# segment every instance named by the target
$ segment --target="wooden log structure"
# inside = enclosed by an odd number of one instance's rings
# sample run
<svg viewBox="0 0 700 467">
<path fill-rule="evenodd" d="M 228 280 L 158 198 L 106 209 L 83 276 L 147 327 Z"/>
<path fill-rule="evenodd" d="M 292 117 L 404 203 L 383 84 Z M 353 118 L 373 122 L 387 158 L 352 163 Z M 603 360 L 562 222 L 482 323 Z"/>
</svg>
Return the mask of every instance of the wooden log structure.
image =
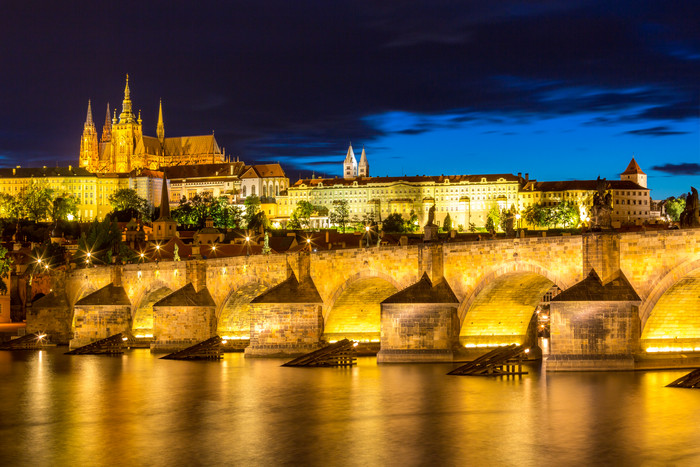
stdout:
<svg viewBox="0 0 700 467">
<path fill-rule="evenodd" d="M 0 344 L 0 350 L 33 350 L 40 349 L 46 346 L 48 339 L 46 334 L 32 333 Z"/>
<path fill-rule="evenodd" d="M 128 340 L 121 332 L 112 336 L 105 338 L 75 349 L 65 353 L 67 355 L 114 355 L 123 354 L 126 340 Z"/>
<path fill-rule="evenodd" d="M 218 335 L 187 348 L 180 351 L 169 354 L 160 359 L 183 360 L 218 360 L 222 358 L 222 353 L 221 348 L 222 340 Z"/>
<path fill-rule="evenodd" d="M 527 350 L 520 345 L 512 344 L 510 345 L 496 348 L 490 352 L 449 372 L 448 375 L 483 376 L 495 376 L 518 375 L 528 374 L 522 370 L 522 364 Z"/>
<path fill-rule="evenodd" d="M 301 356 L 282 365 L 288 367 L 345 367 L 354 365 L 356 362 L 356 343 L 347 339 L 344 339 L 320 349 Z"/>
<path fill-rule="evenodd" d="M 667 385 L 666 387 L 691 388 L 700 389 L 700 369 L 697 369 Z"/>
</svg>

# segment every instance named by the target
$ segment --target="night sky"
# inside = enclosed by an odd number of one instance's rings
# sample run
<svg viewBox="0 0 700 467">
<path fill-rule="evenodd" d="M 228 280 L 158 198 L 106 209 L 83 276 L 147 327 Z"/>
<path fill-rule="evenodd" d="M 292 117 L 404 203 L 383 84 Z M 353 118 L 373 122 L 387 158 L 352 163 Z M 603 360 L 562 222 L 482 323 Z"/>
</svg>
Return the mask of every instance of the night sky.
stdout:
<svg viewBox="0 0 700 467">
<path fill-rule="evenodd" d="M 350 140 L 358 156 L 365 145 L 372 175 L 526 173 L 540 181 L 605 177 L 616 180 L 634 155 L 648 176 L 653 199 L 682 194 L 700 183 L 700 2 L 694 1 L 434 1 L 334 1 L 110 2 L 38 2 L 11 0 L 4 2 L 0 28 L 0 167 L 76 164 L 88 99 L 92 99 L 95 121 L 101 132 L 107 102 L 119 111 L 127 72 L 135 111 L 141 108 L 145 134 L 155 135 L 159 98 L 163 99 L 166 137 L 215 132 L 219 145 L 248 163 L 280 162 L 293 182 L 301 175 L 338 176 Z"/>
</svg>

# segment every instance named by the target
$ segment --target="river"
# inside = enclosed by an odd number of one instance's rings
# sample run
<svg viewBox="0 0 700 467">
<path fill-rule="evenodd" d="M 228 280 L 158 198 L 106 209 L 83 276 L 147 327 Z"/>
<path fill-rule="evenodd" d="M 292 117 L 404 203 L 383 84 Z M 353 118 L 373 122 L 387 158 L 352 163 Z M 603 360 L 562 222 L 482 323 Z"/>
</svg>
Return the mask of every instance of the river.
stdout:
<svg viewBox="0 0 700 467">
<path fill-rule="evenodd" d="M 60 466 L 115 465 L 402 465 L 700 465 L 700 390 L 663 387 L 688 371 L 561 373 L 532 372 L 522 377 L 500 378 L 446 376 L 454 364 L 411 364 L 377 365 L 374 358 L 360 357 L 357 366 L 347 369 L 282 368 L 277 359 L 245 359 L 242 354 L 228 354 L 219 362 L 192 362 L 159 360 L 146 350 L 131 350 L 119 357 L 63 355 L 65 347 L 36 351 L 0 352 L 0 462 L 4 465 Z"/>
</svg>

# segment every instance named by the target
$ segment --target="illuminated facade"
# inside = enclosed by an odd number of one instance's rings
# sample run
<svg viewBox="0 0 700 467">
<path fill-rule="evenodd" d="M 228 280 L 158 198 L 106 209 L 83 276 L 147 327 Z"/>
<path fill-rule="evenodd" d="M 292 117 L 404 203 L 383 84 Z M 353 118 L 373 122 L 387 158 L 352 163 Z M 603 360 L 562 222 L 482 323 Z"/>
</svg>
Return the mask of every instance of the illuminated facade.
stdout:
<svg viewBox="0 0 700 467">
<path fill-rule="evenodd" d="M 144 135 L 140 110 L 137 117 L 133 112 L 128 78 L 127 74 L 121 113 L 117 119 L 116 112 L 110 122 L 109 115 L 109 105 L 99 144 L 92 114 L 91 103 L 88 101 L 88 110 L 80 145 L 79 166 L 93 173 L 127 173 L 133 170 L 146 169 L 154 170 L 167 166 L 200 164 L 224 162 L 225 158 L 213 135 L 177 137 L 165 137 L 165 132 L 161 102 L 160 106 L 155 137 Z"/>
<path fill-rule="evenodd" d="M 611 220 L 619 225 L 632 223 L 637 224 L 647 222 L 653 218 L 651 207 L 650 191 L 646 186 L 646 176 L 633 158 L 626 171 L 621 174 L 621 180 L 615 180 L 605 181 L 605 190 L 611 194 L 612 200 L 612 207 Z M 579 206 L 582 219 L 590 214 L 589 210 L 598 186 L 598 180 L 541 181 L 531 180 L 524 185 L 519 194 L 518 207 L 521 212 L 531 206 L 538 204 L 546 207 L 553 206 L 563 201 L 570 201 Z"/>
<path fill-rule="evenodd" d="M 123 175 L 113 174 L 109 175 L 89 173 L 86 169 L 69 166 L 61 168 L 26 168 L 0 169 L 0 193 L 6 193 L 15 197 L 19 196 L 32 182 L 41 183 L 59 195 L 65 193 L 76 197 L 78 209 L 77 219 L 84 220 L 102 219 L 112 209 L 108 199 L 111 194 L 119 189 L 129 187 L 129 178 Z M 6 217 L 7 213 L 0 213 L 1 217 Z"/>
</svg>

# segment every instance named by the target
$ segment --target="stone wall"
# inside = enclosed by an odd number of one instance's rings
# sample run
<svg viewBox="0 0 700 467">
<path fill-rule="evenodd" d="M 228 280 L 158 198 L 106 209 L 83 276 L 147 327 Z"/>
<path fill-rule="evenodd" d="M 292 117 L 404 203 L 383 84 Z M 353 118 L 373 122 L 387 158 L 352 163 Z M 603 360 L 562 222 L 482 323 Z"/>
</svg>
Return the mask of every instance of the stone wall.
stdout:
<svg viewBox="0 0 700 467">
<path fill-rule="evenodd" d="M 457 337 L 459 330 L 459 320 L 457 314 L 457 306 L 448 304 L 386 304 L 381 305 L 381 349 L 377 356 L 378 362 L 444 361 L 453 361 L 453 349 L 457 342 Z"/>
<path fill-rule="evenodd" d="M 215 336 L 216 319 L 214 306 L 156 306 L 152 307 L 154 312 L 154 341 L 151 345 L 151 352 L 171 352 L 178 351 Z"/>
<path fill-rule="evenodd" d="M 553 301 L 550 305 L 550 354 L 546 364 L 549 371 L 565 370 L 606 369 L 632 369 L 634 365 L 634 355 L 639 352 L 640 325 L 637 302 L 614 301 L 586 302 L 567 301 L 563 302 Z"/>
<path fill-rule="evenodd" d="M 122 305 L 76 305 L 74 309 L 73 332 L 73 337 L 70 341 L 70 347 L 71 349 L 83 346 L 118 333 L 129 333 L 130 329 L 131 319 L 130 306 Z"/>
<path fill-rule="evenodd" d="M 251 305 L 252 309 L 250 344 L 245 351 L 246 356 L 256 357 L 263 356 L 288 356 L 304 354 L 320 348 L 320 339 L 323 326 L 322 308 L 319 304 L 289 303 L 255 303 Z"/>
</svg>

